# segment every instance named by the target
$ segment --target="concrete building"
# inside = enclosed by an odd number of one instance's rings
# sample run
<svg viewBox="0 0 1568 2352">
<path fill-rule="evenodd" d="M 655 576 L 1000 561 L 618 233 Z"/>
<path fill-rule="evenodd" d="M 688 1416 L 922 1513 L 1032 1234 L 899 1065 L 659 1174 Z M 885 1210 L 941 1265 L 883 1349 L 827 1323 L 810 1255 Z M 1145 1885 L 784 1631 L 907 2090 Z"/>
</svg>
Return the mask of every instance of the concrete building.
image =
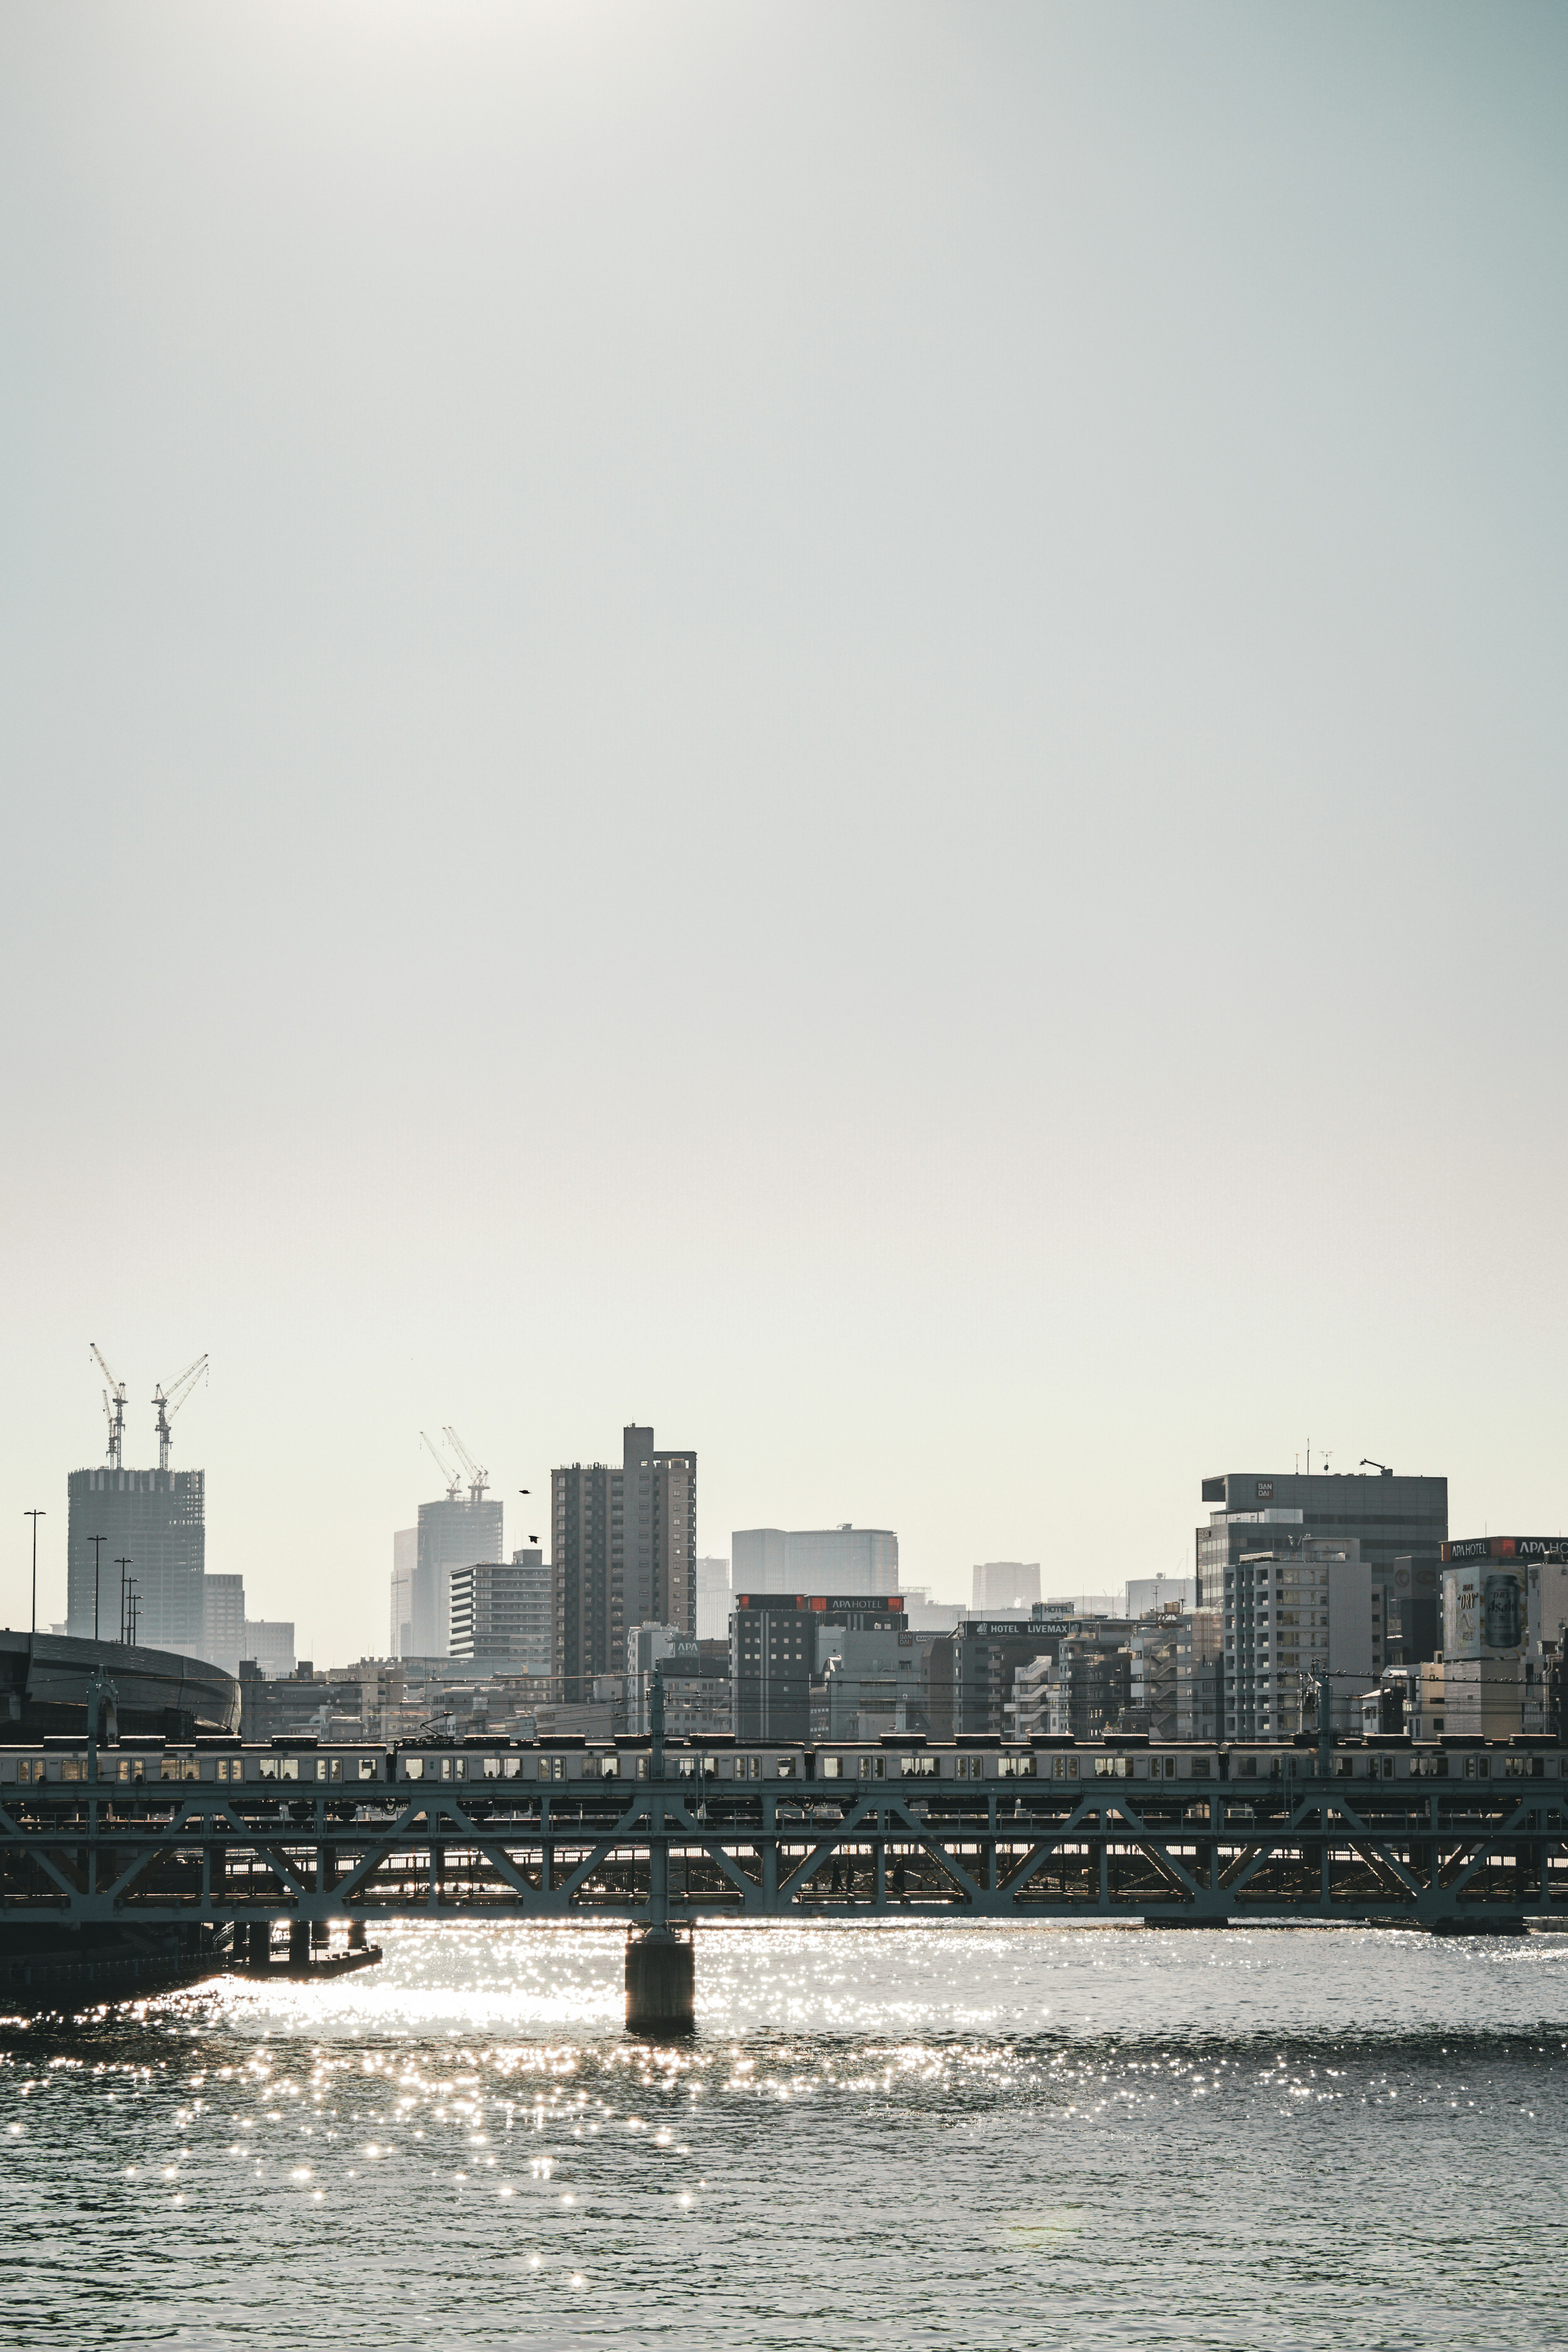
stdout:
<svg viewBox="0 0 1568 2352">
<path fill-rule="evenodd" d="M 1334 1729 L 1351 1736 L 1361 1731 L 1361 1691 L 1379 1679 L 1385 1662 L 1383 1612 L 1385 1581 L 1375 1580 L 1354 1538 L 1314 1540 L 1276 1522 L 1254 1530 L 1274 1538 L 1268 1548 L 1242 1551 L 1222 1573 L 1224 1589 L 1226 1736 L 1237 1738 L 1285 1738 L 1316 1722 L 1316 1677 L 1329 1676 Z"/>
<path fill-rule="evenodd" d="M 503 1506 L 500 1499 L 490 1498 L 476 1486 L 468 1496 L 453 1495 L 418 1506 L 415 1564 L 409 1597 L 409 1647 L 398 1654 L 427 1656 L 451 1654 L 451 1572 L 457 1567 L 502 1560 Z"/>
<path fill-rule="evenodd" d="M 883 1626 L 859 1629 L 823 1624 L 816 1633 L 817 1664 L 811 1694 L 812 1737 L 817 1739 L 867 1743 L 900 1732 L 929 1733 L 927 1667 L 933 1635 L 921 1636 L 895 1620 Z"/>
<path fill-rule="evenodd" d="M 933 1633 L 952 1632 L 963 1623 L 969 1612 L 963 1604 L 937 1601 L 932 1599 L 929 1587 L 905 1586 L 903 1591 L 906 1617 L 912 1631 Z"/>
<path fill-rule="evenodd" d="M 1044 1678 L 1048 1733 L 1082 1741 L 1100 1738 L 1121 1720 L 1131 1702 L 1131 1652 L 1126 1642 L 1112 1635 L 1095 1638 L 1074 1637 L 1061 1640 L 1055 1658 L 1048 1663 Z"/>
<path fill-rule="evenodd" d="M 972 1613 L 982 1619 L 1026 1615 L 1041 1599 L 1039 1563 L 1027 1564 L 1011 1561 L 994 1561 L 974 1565 L 972 1573 Z"/>
<path fill-rule="evenodd" d="M 832 1529 L 798 1530 L 762 1528 L 735 1531 L 731 1539 L 732 1582 L 735 1594 L 811 1593 L 859 1599 L 889 1597 L 899 1593 L 899 1554 L 897 1535 L 886 1529 L 858 1528 L 846 1523 Z"/>
<path fill-rule="evenodd" d="M 417 1562 L 418 1531 L 416 1527 L 394 1532 L 394 1565 L 392 1573 L 389 1656 L 399 1658 L 415 1654 L 413 1614 L 415 1577 Z"/>
<path fill-rule="evenodd" d="M 731 1567 L 729 1558 L 699 1558 L 694 1560 L 694 1578 L 696 1600 L 695 1627 L 698 1639 L 728 1641 L 731 1597 Z"/>
<path fill-rule="evenodd" d="M 254 1663 L 263 1679 L 280 1679 L 296 1674 L 295 1627 L 293 1621 L 249 1621 L 245 1622 L 242 1661 Z"/>
<path fill-rule="evenodd" d="M 138 1604 L 136 1629 L 140 1643 L 200 1656 L 205 1638 L 205 1475 L 204 1471 L 136 1470 L 101 1466 L 68 1474 L 67 1626 L 71 1636 L 91 1639 L 95 1629 L 95 1580 L 98 1636 L 108 1641 L 120 1638 L 121 1559 L 128 1559 Z M 95 1579 L 95 1557 L 101 1564 Z"/>
<path fill-rule="evenodd" d="M 1503 1739 L 1521 1731 L 1549 1729 L 1552 1675 L 1568 1622 L 1568 1542 L 1561 1538 L 1496 1537 L 1448 1541 L 1442 1550 L 1442 1647 L 1436 1658 L 1423 1664 L 1413 1692 L 1412 1727 L 1419 1737 L 1460 1736 Z"/>
<path fill-rule="evenodd" d="M 665 1732 L 672 1738 L 696 1738 L 731 1732 L 732 1725 L 729 1643 L 699 1639 L 672 1626 L 654 1624 L 633 1627 L 627 1635 L 625 1696 L 625 1728 L 635 1737 L 651 1733 L 651 1696 L 655 1679 L 663 1684 Z"/>
<path fill-rule="evenodd" d="M 960 1629 L 932 1641 L 927 1675 L 931 1736 L 943 1739 L 964 1734 L 1002 1734 L 1018 1671 L 1037 1658 L 1054 1659 L 1064 1638 L 1109 1639 L 1117 1643 L 1126 1643 L 1131 1629 L 1126 1618 L 1084 1617 L 1068 1609 L 1042 1603 L 1026 1615 L 987 1620 L 970 1617 Z"/>
<path fill-rule="evenodd" d="M 556 1622 L 554 1667 L 566 1703 L 585 1704 L 595 1678 L 622 1672 L 626 1634 L 633 1624 L 667 1623 L 689 1635 L 696 1632 L 696 1452 L 658 1449 L 652 1428 L 631 1423 L 624 1429 L 622 1465 L 576 1464 L 553 1470 L 552 1501 Z"/>
<path fill-rule="evenodd" d="M 844 1632 L 896 1632 L 903 1629 L 900 1596 L 737 1593 L 731 1619 L 732 1709 L 735 1735 L 742 1740 L 807 1741 L 812 1736 L 812 1685 L 819 1671 L 819 1648 Z"/>
<path fill-rule="evenodd" d="M 504 1665 L 521 1675 L 548 1678 L 552 1669 L 554 1625 L 552 1575 L 539 1549 L 516 1550 L 510 1562 L 471 1563 L 450 1570 L 451 1655 L 454 1660 L 486 1661 L 498 1669 Z"/>
<path fill-rule="evenodd" d="M 198 1654 L 237 1679 L 240 1661 L 245 1653 L 246 1610 L 244 1579 L 240 1574 L 208 1575 L 204 1580 L 204 1640 Z"/>
</svg>

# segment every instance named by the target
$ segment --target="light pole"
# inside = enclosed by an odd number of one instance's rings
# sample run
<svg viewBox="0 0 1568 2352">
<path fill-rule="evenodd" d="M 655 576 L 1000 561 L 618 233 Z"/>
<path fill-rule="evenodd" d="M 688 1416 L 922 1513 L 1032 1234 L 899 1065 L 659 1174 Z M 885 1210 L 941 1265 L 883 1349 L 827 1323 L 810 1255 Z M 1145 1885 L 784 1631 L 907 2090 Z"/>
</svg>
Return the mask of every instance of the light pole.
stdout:
<svg viewBox="0 0 1568 2352">
<path fill-rule="evenodd" d="M 36 1509 L 23 1512 L 33 1521 L 32 1537 L 32 1635 L 36 1637 L 37 1617 L 37 1522 L 38 1517 L 47 1514 L 44 1510 Z"/>
<path fill-rule="evenodd" d="M 89 1538 L 95 1549 L 94 1622 L 94 1641 L 99 1640 L 100 1587 L 101 1555 L 101 1547 L 108 1538 L 100 1534 Z"/>
<path fill-rule="evenodd" d="M 129 1557 L 120 1557 L 115 1561 L 121 1571 L 120 1641 L 123 1644 L 128 1642 L 126 1597 L 127 1593 L 127 1581 L 126 1571 L 132 1564 Z"/>
</svg>

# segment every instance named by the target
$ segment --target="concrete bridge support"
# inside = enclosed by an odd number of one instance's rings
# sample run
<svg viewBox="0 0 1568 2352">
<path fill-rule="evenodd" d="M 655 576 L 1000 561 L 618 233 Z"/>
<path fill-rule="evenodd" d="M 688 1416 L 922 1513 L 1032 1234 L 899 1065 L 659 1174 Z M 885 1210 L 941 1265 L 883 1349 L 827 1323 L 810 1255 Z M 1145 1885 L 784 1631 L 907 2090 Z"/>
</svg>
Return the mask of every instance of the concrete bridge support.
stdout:
<svg viewBox="0 0 1568 2352">
<path fill-rule="evenodd" d="M 626 2021 L 629 2032 L 663 2034 L 689 2032 L 694 2029 L 695 1971 L 693 1944 L 667 1927 L 654 1927 L 644 1935 L 628 1940 L 626 1955 Z"/>
</svg>

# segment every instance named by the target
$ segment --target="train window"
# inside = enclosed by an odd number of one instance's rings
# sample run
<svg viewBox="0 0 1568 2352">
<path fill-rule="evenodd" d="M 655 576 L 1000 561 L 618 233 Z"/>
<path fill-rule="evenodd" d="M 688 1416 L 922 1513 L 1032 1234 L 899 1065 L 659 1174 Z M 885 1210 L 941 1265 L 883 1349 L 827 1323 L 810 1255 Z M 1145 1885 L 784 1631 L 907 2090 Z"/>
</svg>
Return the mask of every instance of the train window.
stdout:
<svg viewBox="0 0 1568 2352">
<path fill-rule="evenodd" d="M 32 1759 L 23 1759 L 17 1762 L 17 1780 L 25 1784 L 30 1782 L 32 1778 Z"/>
<path fill-rule="evenodd" d="M 861 1756 L 859 1759 L 859 1777 L 879 1780 L 885 1778 L 886 1759 L 882 1755 Z"/>
<path fill-rule="evenodd" d="M 679 1777 L 689 1778 L 695 1776 L 697 1759 L 688 1753 L 679 1758 Z"/>
<path fill-rule="evenodd" d="M 906 1777 L 929 1777 L 936 1774 L 937 1758 L 931 1754 L 915 1753 L 903 1756 L 900 1759 L 901 1772 Z"/>
<path fill-rule="evenodd" d="M 121 1758 L 118 1777 L 121 1782 L 140 1781 L 144 1778 L 143 1760 L 140 1758 L 132 1759 Z"/>
<path fill-rule="evenodd" d="M 482 1759 L 482 1773 L 484 1778 L 490 1779 L 500 1778 L 500 1759 L 498 1756 L 487 1755 Z"/>
<path fill-rule="evenodd" d="M 762 1758 L 756 1755 L 736 1757 L 736 1779 L 760 1780 L 762 1773 Z"/>
<path fill-rule="evenodd" d="M 317 1758 L 315 1776 L 319 1781 L 342 1780 L 342 1760 L 340 1757 L 328 1758 Z"/>
<path fill-rule="evenodd" d="M 1108 1755 L 1094 1758 L 1096 1777 L 1124 1778 L 1131 1777 L 1131 1759 L 1126 1755 Z"/>
<path fill-rule="evenodd" d="M 1388 1779 L 1394 1777 L 1395 1763 L 1393 1755 L 1385 1755 L 1383 1760 L 1382 1769 L 1384 1778 Z"/>
<path fill-rule="evenodd" d="M 85 1778 L 85 1762 L 79 1759 L 68 1758 L 61 1760 L 61 1779 L 69 1781 L 77 1781 Z"/>
<path fill-rule="evenodd" d="M 954 1759 L 954 1777 L 964 1780 L 981 1778 L 981 1759 L 978 1756 L 960 1755 Z"/>
<path fill-rule="evenodd" d="M 778 1757 L 774 1762 L 774 1769 L 777 1778 L 786 1780 L 794 1777 L 795 1765 L 793 1757 Z"/>
<path fill-rule="evenodd" d="M 1189 1763 L 1189 1775 L 1193 1778 L 1206 1779 L 1212 1777 L 1212 1765 L 1208 1757 L 1194 1757 Z"/>
<path fill-rule="evenodd" d="M 515 1756 L 510 1755 L 502 1759 L 503 1777 L 510 1779 L 519 1777 L 521 1767 L 521 1759 Z"/>
<path fill-rule="evenodd" d="M 403 1759 L 404 1776 L 408 1780 L 417 1780 L 423 1778 L 425 1768 L 424 1759 L 417 1756 L 409 1756 Z M 264 1759 L 262 1769 L 265 1775 L 268 1769 L 267 1763 Z"/>
<path fill-rule="evenodd" d="M 164 1757 L 160 1778 L 172 1781 L 194 1780 L 199 1778 L 199 1761 L 194 1758 Z"/>
<path fill-rule="evenodd" d="M 1036 1763 L 1033 1756 L 1003 1755 L 999 1759 L 998 1772 L 1002 1778 L 1019 1777 L 1036 1777 Z"/>
<path fill-rule="evenodd" d="M 1053 1759 L 1053 1778 L 1058 1779 L 1076 1780 L 1079 1775 L 1079 1760 L 1077 1756 L 1066 1756 L 1058 1755 Z"/>
<path fill-rule="evenodd" d="M 835 1780 L 841 1777 L 842 1760 L 837 1755 L 819 1756 L 818 1762 L 819 1777 L 826 1780 Z"/>
<path fill-rule="evenodd" d="M 1175 1778 L 1177 1770 L 1177 1759 L 1172 1756 L 1167 1756 L 1163 1760 L 1163 1777 Z M 1156 1766 L 1161 1759 L 1156 1759 Z"/>
<path fill-rule="evenodd" d="M 373 1780 L 376 1776 L 376 1760 L 374 1756 L 361 1756 L 358 1760 L 358 1779 L 363 1781 Z"/>
</svg>

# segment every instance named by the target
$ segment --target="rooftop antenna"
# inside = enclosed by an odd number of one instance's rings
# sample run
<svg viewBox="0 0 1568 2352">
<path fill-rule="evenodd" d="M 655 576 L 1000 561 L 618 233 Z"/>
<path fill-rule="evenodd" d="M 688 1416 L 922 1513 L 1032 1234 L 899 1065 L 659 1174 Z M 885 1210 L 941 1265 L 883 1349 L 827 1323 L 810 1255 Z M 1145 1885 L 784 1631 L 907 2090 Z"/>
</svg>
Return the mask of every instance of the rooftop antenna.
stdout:
<svg viewBox="0 0 1568 2352">
<path fill-rule="evenodd" d="M 156 1428 L 159 1454 L 159 1471 L 168 1471 L 172 1441 L 172 1420 L 196 1384 L 207 1375 L 208 1357 L 205 1352 L 171 1384 L 167 1391 L 159 1383 L 152 1401 L 156 1409 Z"/>
<path fill-rule="evenodd" d="M 104 1391 L 104 1408 L 109 1425 L 108 1465 L 117 1470 L 122 1467 L 123 1434 L 125 1402 L 125 1381 L 116 1379 L 97 1343 L 89 1343 L 91 1354 L 99 1365 L 108 1384 Z"/>
<path fill-rule="evenodd" d="M 461 1484 L 460 1475 L 449 1466 L 427 1434 L 422 1431 L 421 1438 L 437 1465 L 447 1490 L 447 1499 L 453 1502 L 459 1498 Z"/>
<path fill-rule="evenodd" d="M 442 1432 L 449 1445 L 468 1474 L 470 1502 L 477 1504 L 483 1500 L 489 1475 L 488 1470 L 478 1465 L 453 1427 L 447 1425 Z"/>
</svg>

